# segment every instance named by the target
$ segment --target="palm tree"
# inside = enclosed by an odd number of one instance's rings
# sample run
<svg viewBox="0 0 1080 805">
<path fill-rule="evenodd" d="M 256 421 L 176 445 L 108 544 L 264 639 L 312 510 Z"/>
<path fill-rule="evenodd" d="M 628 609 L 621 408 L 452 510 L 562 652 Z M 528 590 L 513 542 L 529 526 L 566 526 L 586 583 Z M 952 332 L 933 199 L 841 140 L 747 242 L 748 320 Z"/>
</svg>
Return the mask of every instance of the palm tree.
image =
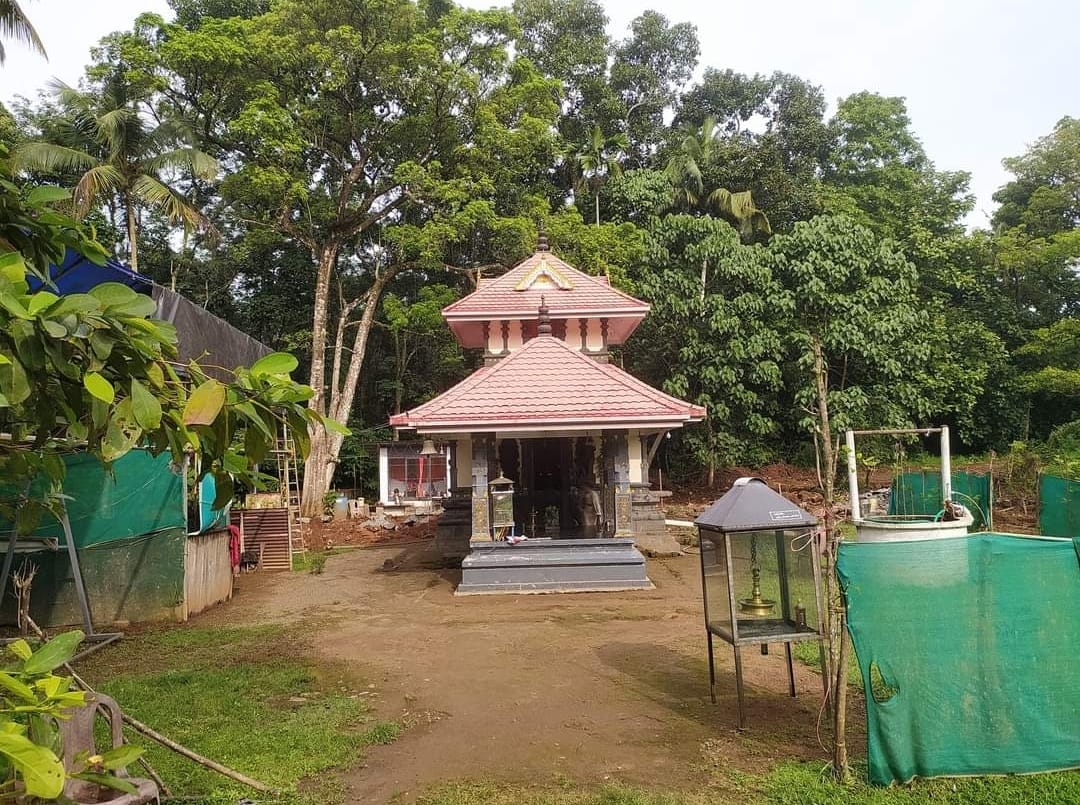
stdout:
<svg viewBox="0 0 1080 805">
<path fill-rule="evenodd" d="M 608 177 L 621 175 L 620 159 L 629 147 L 629 140 L 623 132 L 606 138 L 599 127 L 594 125 L 584 143 L 572 150 L 570 155 L 573 163 L 575 192 L 587 188 L 593 193 L 595 201 L 595 225 L 600 226 L 600 189 Z"/>
<path fill-rule="evenodd" d="M 154 121 L 141 112 L 138 104 L 129 100 L 126 88 L 121 80 L 107 81 L 100 95 L 81 92 L 61 83 L 54 84 L 54 90 L 66 115 L 59 142 L 32 141 L 21 144 L 13 150 L 12 163 L 17 170 L 36 170 L 46 173 L 81 173 L 74 188 L 73 197 L 76 215 L 82 217 L 104 200 L 116 200 L 124 212 L 131 269 L 138 271 L 138 207 L 143 206 L 157 210 L 172 224 L 184 226 L 185 230 L 210 227 L 208 219 L 186 198 L 161 179 L 162 171 L 177 170 L 207 181 L 217 176 L 219 166 L 215 159 L 190 144 L 194 138 L 177 120 Z"/>
<path fill-rule="evenodd" d="M 0 39 L 13 39 L 24 43 L 41 55 L 47 58 L 44 46 L 37 33 L 16 0 L 0 0 Z M 6 54 L 2 42 L 0 42 L 0 65 L 4 64 Z"/>
<path fill-rule="evenodd" d="M 718 160 L 721 134 L 715 116 L 707 116 L 700 128 L 687 130 L 678 148 L 668 161 L 665 171 L 676 193 L 676 203 L 689 209 L 700 208 L 714 210 L 735 223 L 742 237 L 746 240 L 756 232 L 772 233 L 766 213 L 756 207 L 750 190 L 733 192 L 721 187 L 711 189 L 707 187 L 703 172 Z"/>
</svg>

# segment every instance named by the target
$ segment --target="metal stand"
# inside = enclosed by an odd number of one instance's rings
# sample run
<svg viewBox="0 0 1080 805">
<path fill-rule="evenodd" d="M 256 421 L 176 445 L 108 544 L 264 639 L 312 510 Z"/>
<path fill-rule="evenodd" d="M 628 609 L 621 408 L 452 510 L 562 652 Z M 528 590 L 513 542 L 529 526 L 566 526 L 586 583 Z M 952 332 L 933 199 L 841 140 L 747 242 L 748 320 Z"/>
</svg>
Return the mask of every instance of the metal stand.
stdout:
<svg viewBox="0 0 1080 805">
<path fill-rule="evenodd" d="M 61 515 L 57 518 L 63 531 L 68 557 L 82 618 L 85 641 L 105 644 L 120 639 L 124 633 L 118 632 L 98 633 L 94 631 L 90 607 L 86 591 L 69 517 L 65 506 L 62 505 Z M 0 576 L 0 604 L 7 590 L 7 584 L 11 573 L 18 537 L 15 526 L 13 527 L 9 537 L 6 554 Z"/>
</svg>

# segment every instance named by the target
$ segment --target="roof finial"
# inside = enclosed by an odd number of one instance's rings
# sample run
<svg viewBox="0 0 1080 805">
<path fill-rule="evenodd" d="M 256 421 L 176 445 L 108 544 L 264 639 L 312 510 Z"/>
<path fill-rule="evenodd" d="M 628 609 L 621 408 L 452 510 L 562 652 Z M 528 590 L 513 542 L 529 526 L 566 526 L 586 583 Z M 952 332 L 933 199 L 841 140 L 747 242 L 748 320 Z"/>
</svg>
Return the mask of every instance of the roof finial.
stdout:
<svg viewBox="0 0 1080 805">
<path fill-rule="evenodd" d="M 538 236 L 536 251 L 541 252 L 546 252 L 550 251 L 548 239 L 545 231 L 541 229 Z"/>
<path fill-rule="evenodd" d="M 538 326 L 537 331 L 538 335 L 552 335 L 552 328 L 550 316 L 550 312 L 546 305 L 546 301 L 544 295 L 542 295 L 540 305 L 538 311 Z"/>
</svg>

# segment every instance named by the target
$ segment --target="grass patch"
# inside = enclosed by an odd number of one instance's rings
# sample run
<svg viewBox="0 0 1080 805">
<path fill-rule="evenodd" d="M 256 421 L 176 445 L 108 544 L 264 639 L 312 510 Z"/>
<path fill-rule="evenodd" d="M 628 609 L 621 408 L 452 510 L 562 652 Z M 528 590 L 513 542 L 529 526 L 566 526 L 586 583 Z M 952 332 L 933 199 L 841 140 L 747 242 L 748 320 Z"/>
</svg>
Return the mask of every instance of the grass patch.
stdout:
<svg viewBox="0 0 1080 805">
<path fill-rule="evenodd" d="M 327 558 L 355 550 L 357 546 L 342 546 L 324 550 L 317 550 L 311 549 L 294 555 L 292 559 L 292 571 L 297 572 L 309 572 L 317 575 L 322 573 Z"/>
<path fill-rule="evenodd" d="M 910 785 L 885 788 L 870 786 L 865 780 L 865 767 L 856 767 L 858 780 L 851 786 L 842 786 L 828 780 L 822 764 L 783 764 L 764 778 L 763 801 L 772 805 L 941 805 L 947 803 L 958 805 L 1053 805 L 1080 802 L 1080 772 L 1066 772 L 1049 774 L 972 778 L 946 778 L 916 782 Z"/>
<path fill-rule="evenodd" d="M 343 801 L 334 770 L 357 762 L 365 746 L 392 742 L 401 731 L 397 723 L 375 724 L 358 690 L 342 669 L 316 664 L 294 629 L 273 626 L 237 628 L 186 628 L 135 635 L 88 659 L 82 671 L 95 687 L 117 699 L 126 711 L 168 736 L 206 756 L 282 790 L 281 802 L 299 805 Z M 148 741 L 148 757 L 177 796 L 205 805 L 232 804 L 254 792 Z"/>
<path fill-rule="evenodd" d="M 817 673 L 821 674 L 821 660 L 819 644 L 817 641 L 806 641 L 793 644 L 793 656 L 801 663 Z M 847 672 L 848 684 L 862 690 L 863 682 L 856 658 L 849 655 Z"/>
<path fill-rule="evenodd" d="M 418 799 L 419 805 L 686 805 L 689 801 L 675 795 L 659 794 L 618 786 L 606 787 L 598 791 L 581 790 L 568 786 L 561 788 L 530 788 L 518 786 L 480 783 L 461 783 L 441 786 Z"/>
</svg>

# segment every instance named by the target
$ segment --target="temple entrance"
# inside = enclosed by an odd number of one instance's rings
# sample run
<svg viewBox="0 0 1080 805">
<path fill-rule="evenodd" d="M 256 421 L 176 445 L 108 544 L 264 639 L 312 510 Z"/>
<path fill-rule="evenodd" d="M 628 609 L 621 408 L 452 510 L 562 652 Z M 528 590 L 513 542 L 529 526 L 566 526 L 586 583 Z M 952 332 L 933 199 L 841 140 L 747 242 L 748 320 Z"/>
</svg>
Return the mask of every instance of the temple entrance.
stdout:
<svg viewBox="0 0 1080 805">
<path fill-rule="evenodd" d="M 497 449 L 500 472 L 515 482 L 514 513 L 519 532 L 531 537 L 570 538 L 601 535 L 602 531 L 600 484 L 595 472 L 596 447 L 591 437 L 501 439 Z"/>
</svg>

